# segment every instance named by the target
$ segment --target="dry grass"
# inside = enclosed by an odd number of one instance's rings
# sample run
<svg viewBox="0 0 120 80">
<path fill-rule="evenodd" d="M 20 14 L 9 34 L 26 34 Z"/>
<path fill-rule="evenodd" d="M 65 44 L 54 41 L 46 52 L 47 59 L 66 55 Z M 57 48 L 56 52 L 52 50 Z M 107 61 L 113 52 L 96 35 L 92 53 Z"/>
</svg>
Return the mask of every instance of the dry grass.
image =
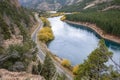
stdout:
<svg viewBox="0 0 120 80">
<path fill-rule="evenodd" d="M 7 70 L 3 69 L 0 69 L 0 80 L 46 80 L 44 78 L 39 75 L 35 75 L 24 72 L 11 72 Z"/>
</svg>

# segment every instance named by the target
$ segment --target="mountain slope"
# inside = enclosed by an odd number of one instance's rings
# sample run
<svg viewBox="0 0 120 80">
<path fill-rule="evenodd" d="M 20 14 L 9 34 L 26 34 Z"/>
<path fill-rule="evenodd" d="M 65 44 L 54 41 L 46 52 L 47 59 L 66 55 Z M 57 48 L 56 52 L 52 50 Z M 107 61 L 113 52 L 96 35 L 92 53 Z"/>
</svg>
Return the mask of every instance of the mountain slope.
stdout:
<svg viewBox="0 0 120 80">
<path fill-rule="evenodd" d="M 28 66 L 31 65 L 33 65 L 33 63 L 37 65 L 38 64 L 37 59 L 37 48 L 36 50 L 35 45 L 30 39 L 30 34 L 29 32 L 32 27 L 36 22 L 36 21 L 31 11 L 29 11 L 21 7 L 18 1 L 19 0 L 1 0 L 0 3 L 0 68 L 9 69 L 7 70 L 16 71 L 26 71 L 31 72 L 31 70 L 28 70 Z"/>
<path fill-rule="evenodd" d="M 57 10 L 61 8 L 61 7 L 65 5 L 69 5 L 77 3 L 83 0 L 19 0 L 22 5 L 27 7 L 41 10 Z"/>
<path fill-rule="evenodd" d="M 15 27 L 18 28 L 19 28 L 20 31 L 20 34 L 22 34 L 22 30 L 20 30 L 21 29 L 26 27 L 26 29 L 31 27 L 35 22 L 35 20 L 33 16 L 34 15 L 28 12 L 30 11 L 25 11 L 25 9 L 20 7 L 20 5 L 17 1 L 17 0 L 12 1 L 10 0 L 2 0 L 4 1 L 0 1 L 0 13 L 1 27 L 1 32 L 3 35 L 4 39 L 8 39 L 11 38 L 12 34 L 15 34 Z"/>
<path fill-rule="evenodd" d="M 111 7 L 111 6 L 119 6 L 120 2 L 119 0 L 83 0 L 84 1 L 78 2 L 79 3 L 73 4 L 73 5 L 67 5 L 62 7 L 61 9 L 58 10 L 62 12 L 78 12 L 78 11 L 88 11 L 89 10 L 90 11 L 102 10 L 108 7 Z M 116 7 L 113 7 L 116 8 Z M 117 8 L 118 8 L 118 7 Z"/>
</svg>

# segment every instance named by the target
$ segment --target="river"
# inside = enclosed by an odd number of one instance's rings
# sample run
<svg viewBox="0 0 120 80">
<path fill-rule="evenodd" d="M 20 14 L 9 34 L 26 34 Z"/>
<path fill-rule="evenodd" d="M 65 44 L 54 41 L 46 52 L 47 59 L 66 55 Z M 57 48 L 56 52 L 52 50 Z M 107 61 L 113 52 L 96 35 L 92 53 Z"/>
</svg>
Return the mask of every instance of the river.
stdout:
<svg viewBox="0 0 120 80">
<path fill-rule="evenodd" d="M 66 59 L 70 60 L 72 65 L 76 65 L 84 62 L 85 59 L 87 59 L 87 57 L 97 46 L 100 39 L 100 36 L 94 32 L 94 31 L 83 26 L 71 24 L 69 24 L 60 20 L 60 17 L 54 17 L 52 18 L 48 18 L 49 22 L 50 21 L 52 28 L 55 38 L 54 40 L 49 43 L 48 47 L 51 51 L 54 54 L 63 59 L 65 58 Z M 105 42 L 110 51 L 112 51 L 114 53 L 113 56 L 113 60 L 117 62 L 118 64 L 120 60 L 120 44 L 115 43 L 111 41 L 105 40 Z M 112 64 L 111 60 L 110 62 L 109 60 L 108 64 Z"/>
</svg>

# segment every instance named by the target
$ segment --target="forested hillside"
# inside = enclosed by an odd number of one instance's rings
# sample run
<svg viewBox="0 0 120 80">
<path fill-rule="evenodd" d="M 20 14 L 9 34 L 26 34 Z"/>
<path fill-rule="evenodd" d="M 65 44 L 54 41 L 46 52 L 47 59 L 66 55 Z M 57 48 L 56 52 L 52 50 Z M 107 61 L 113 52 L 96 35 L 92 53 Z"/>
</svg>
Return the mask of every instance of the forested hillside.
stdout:
<svg viewBox="0 0 120 80">
<path fill-rule="evenodd" d="M 15 28 L 19 28 L 20 32 L 20 34 L 24 35 L 25 36 L 24 32 L 25 32 L 23 28 L 27 29 L 26 30 L 33 26 L 34 22 L 35 24 L 35 19 L 32 13 L 24 8 L 20 8 L 22 7 L 18 6 L 19 4 L 18 2 L 18 5 L 13 2 L 10 0 L 2 0 L 4 1 L 0 1 L 0 18 L 1 22 L 0 20 L 1 28 L 0 26 L 1 30 L 0 28 L 1 32 L 0 33 L 3 34 L 3 38 L 6 39 L 12 38 L 10 37 L 12 36 L 10 35 L 15 34 Z"/>
<path fill-rule="evenodd" d="M 87 12 L 76 14 L 74 14 L 66 15 L 66 19 L 71 21 L 80 22 L 89 22 L 95 24 L 100 28 L 106 32 L 107 33 L 112 34 L 118 36 L 120 36 L 120 11 L 114 10 L 110 10 L 112 11 L 100 12 L 89 12 L 85 13 Z"/>
</svg>

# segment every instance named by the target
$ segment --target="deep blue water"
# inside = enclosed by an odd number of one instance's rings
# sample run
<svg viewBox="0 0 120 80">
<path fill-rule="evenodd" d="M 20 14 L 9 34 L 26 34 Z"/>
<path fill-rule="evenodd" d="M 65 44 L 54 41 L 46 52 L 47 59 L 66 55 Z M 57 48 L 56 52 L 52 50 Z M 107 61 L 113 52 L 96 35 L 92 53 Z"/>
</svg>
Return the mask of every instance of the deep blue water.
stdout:
<svg viewBox="0 0 120 80">
<path fill-rule="evenodd" d="M 78 25 L 70 24 L 69 24 L 65 22 L 60 21 L 60 17 L 56 17 L 52 18 L 48 18 L 49 22 L 50 21 L 54 35 L 55 35 L 55 39 L 51 42 L 50 43 L 48 46 L 48 47 L 51 51 L 54 54 L 60 57 L 61 58 L 69 59 L 71 61 L 72 65 L 76 65 L 82 63 L 86 58 L 87 60 L 87 56 L 96 48 L 99 41 L 101 37 L 92 30 L 86 27 Z M 117 62 L 118 64 L 120 60 L 120 44 L 118 44 L 114 42 L 107 40 L 105 40 L 105 42 L 110 51 L 112 51 L 114 53 L 113 56 L 113 60 Z M 113 62 L 109 61 L 108 64 L 110 64 Z"/>
</svg>

